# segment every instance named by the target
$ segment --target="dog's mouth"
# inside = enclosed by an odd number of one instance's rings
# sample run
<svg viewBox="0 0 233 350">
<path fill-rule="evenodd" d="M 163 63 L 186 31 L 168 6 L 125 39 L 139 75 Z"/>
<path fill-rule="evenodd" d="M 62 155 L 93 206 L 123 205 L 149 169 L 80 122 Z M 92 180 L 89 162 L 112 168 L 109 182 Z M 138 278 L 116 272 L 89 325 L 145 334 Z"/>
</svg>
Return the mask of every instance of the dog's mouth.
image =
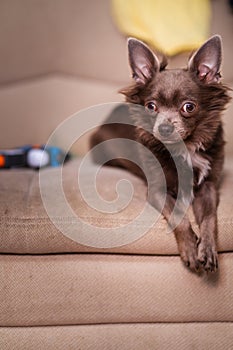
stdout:
<svg viewBox="0 0 233 350">
<path fill-rule="evenodd" d="M 178 132 L 174 131 L 171 134 L 167 135 L 160 135 L 162 134 L 158 131 L 153 131 L 153 136 L 161 142 L 165 144 L 175 144 L 180 142 L 184 140 L 184 139 Z"/>
</svg>

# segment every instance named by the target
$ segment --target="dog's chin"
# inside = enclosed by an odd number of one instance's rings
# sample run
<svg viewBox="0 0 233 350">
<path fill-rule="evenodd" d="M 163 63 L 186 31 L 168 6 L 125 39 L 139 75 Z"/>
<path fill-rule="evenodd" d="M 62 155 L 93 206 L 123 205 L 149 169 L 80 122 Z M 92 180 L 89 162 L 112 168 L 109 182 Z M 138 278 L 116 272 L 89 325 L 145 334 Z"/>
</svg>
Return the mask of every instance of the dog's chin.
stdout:
<svg viewBox="0 0 233 350">
<path fill-rule="evenodd" d="M 182 142 L 182 139 L 178 139 L 180 140 L 161 140 L 159 141 L 166 145 L 167 143 L 167 145 L 171 145 L 176 144 Z"/>
</svg>

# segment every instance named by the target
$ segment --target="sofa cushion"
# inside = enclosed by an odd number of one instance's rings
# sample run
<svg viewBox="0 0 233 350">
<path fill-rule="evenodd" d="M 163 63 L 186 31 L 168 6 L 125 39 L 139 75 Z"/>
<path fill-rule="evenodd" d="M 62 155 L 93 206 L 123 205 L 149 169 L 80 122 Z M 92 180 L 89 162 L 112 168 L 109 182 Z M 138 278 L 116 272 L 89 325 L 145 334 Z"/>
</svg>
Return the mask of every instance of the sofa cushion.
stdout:
<svg viewBox="0 0 233 350">
<path fill-rule="evenodd" d="M 118 102 L 122 100 L 122 96 L 117 93 L 121 85 L 107 82 L 81 78 L 77 78 L 60 74 L 54 74 L 19 82 L 16 84 L 5 85 L 0 86 L 0 114 L 2 123 L 1 127 L 3 131 L 1 134 L 1 148 L 9 148 L 23 145 L 25 143 L 46 143 L 52 131 L 67 118 L 75 113 L 79 112 L 83 109 L 88 108 L 96 104 L 107 103 L 114 101 Z M 85 153 L 87 148 L 85 141 L 74 150 L 79 155 Z"/>
<path fill-rule="evenodd" d="M 229 253 L 220 254 L 219 261 L 220 266 L 219 273 L 213 274 L 205 274 L 201 277 L 188 271 L 182 264 L 178 256 L 143 256 L 111 254 L 76 254 L 26 255 L 22 256 L 0 254 L 0 277 L 2 282 L 0 286 L 0 299 L 5 301 L 0 304 L 0 326 L 11 327 L 92 324 L 175 322 L 233 322 L 233 292 L 232 288 L 233 270 L 233 254 Z"/>
<path fill-rule="evenodd" d="M 143 182 L 138 178 L 121 169 L 107 167 L 103 167 L 97 176 L 96 187 L 103 199 L 99 202 L 93 191 L 94 187 L 93 176 L 98 167 L 90 163 L 83 171 L 81 158 L 67 162 L 62 168 L 44 168 L 40 173 L 33 170 L 24 169 L 10 170 L 1 170 L 0 175 L 0 252 L 5 253 L 41 254 L 48 253 L 77 252 L 106 252 L 138 254 L 157 254 L 167 255 L 178 254 L 175 240 L 173 235 L 168 233 L 168 227 L 166 222 L 155 209 L 146 204 L 146 188 Z M 226 162 L 221 194 L 221 199 L 218 211 L 219 223 L 219 233 L 218 246 L 220 251 L 233 251 L 233 246 L 232 232 L 233 222 L 232 214 L 233 210 L 232 194 L 233 178 L 233 159 L 229 158 Z M 56 186 L 59 181 L 61 175 L 62 183 L 65 196 L 59 192 Z M 126 182 L 120 182 L 123 178 L 132 184 L 134 188 L 134 193 L 131 200 L 131 190 Z M 119 190 L 119 197 L 117 201 L 116 189 Z M 97 205 L 97 209 L 92 208 L 93 205 Z M 78 173 L 80 177 L 78 185 Z M 108 201 L 113 201 L 111 205 Z"/>
<path fill-rule="evenodd" d="M 76 350 L 78 343 L 79 349 L 98 350 L 113 350 L 117 349 L 126 350 L 132 349 L 137 350 L 165 349 L 182 350 L 193 349 L 206 350 L 211 346 L 211 350 L 224 349 L 230 349 L 233 342 L 233 323 L 218 322 L 208 323 L 205 322 L 201 323 L 189 322 L 191 323 L 151 323 L 145 324 L 141 323 L 133 324 L 85 325 L 64 326 L 28 327 L 4 327 L 0 328 L 0 345 L 1 349 L 15 349 L 20 350 L 45 348 L 52 350 L 62 350 L 66 349 L 68 344 L 70 350 Z"/>
</svg>

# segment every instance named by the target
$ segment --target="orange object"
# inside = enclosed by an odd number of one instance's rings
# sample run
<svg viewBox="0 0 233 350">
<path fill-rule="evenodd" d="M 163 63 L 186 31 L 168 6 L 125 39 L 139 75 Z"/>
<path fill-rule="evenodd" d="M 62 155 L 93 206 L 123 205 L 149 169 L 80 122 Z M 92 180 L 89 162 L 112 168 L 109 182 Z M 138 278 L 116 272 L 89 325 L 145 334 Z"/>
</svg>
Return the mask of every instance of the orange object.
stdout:
<svg viewBox="0 0 233 350">
<path fill-rule="evenodd" d="M 5 157 L 2 155 L 0 155 L 0 167 L 4 167 L 5 165 Z"/>
</svg>

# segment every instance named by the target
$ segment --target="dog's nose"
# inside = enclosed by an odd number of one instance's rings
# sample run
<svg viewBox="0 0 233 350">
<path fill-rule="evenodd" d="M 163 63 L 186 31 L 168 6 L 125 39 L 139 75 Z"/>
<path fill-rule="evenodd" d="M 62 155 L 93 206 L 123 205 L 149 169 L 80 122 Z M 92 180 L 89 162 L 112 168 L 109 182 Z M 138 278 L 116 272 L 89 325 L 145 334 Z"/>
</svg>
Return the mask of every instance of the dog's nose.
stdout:
<svg viewBox="0 0 233 350">
<path fill-rule="evenodd" d="M 160 124 L 158 128 L 159 132 L 161 136 L 166 137 L 170 136 L 174 130 L 174 126 L 172 124 L 164 123 L 162 124 Z"/>
</svg>

